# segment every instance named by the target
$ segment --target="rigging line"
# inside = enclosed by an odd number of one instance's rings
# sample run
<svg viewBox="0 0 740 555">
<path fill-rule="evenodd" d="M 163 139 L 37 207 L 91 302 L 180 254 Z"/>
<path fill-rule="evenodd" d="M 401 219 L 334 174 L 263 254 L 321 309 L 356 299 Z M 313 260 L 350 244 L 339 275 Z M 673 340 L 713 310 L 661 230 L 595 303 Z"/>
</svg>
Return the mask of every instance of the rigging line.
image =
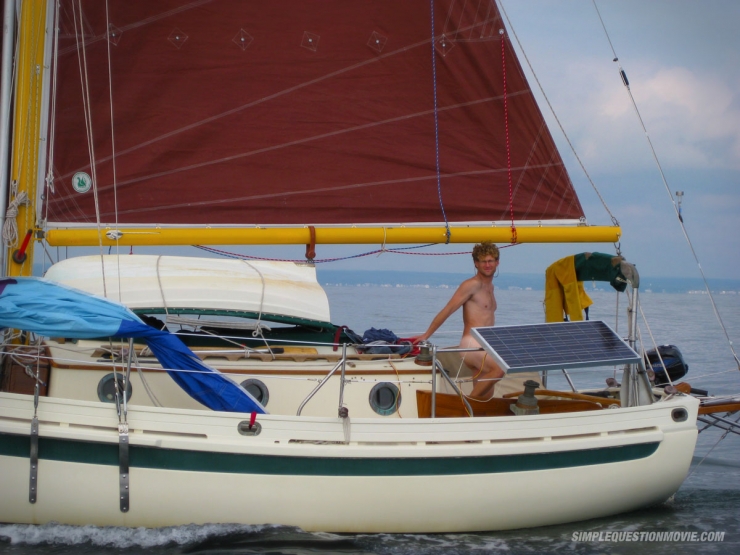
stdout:
<svg viewBox="0 0 740 555">
<path fill-rule="evenodd" d="M 726 338 L 739 371 L 740 369 L 740 359 L 735 351 L 734 346 L 719 312 L 705 274 L 691 240 L 686 229 L 680 209 L 671 191 L 661 164 L 633 95 L 625 72 L 621 65 L 598 7 L 595 0 L 592 1 L 597 13 L 614 56 L 613 61 L 617 63 L 621 79 L 628 94 L 636 115 L 639 121 L 659 172 L 665 189 L 671 201 L 681 229 L 703 280 L 713 310 Z"/>
<path fill-rule="evenodd" d="M 12 91 L 16 90 L 18 75 L 18 56 L 20 41 L 19 33 L 15 33 L 15 38 L 11 47 L 13 53 L 10 58 L 11 64 L 9 90 L 12 98 Z M 8 148 L 8 153 L 5 162 L 6 168 L 6 174 L 1 177 L 0 180 L 4 185 L 7 178 L 7 196 L 5 208 L 7 212 L 8 205 L 11 196 L 15 196 L 17 188 L 13 186 L 14 180 L 12 176 L 12 158 L 10 155 L 12 148 Z M 2 128 L 10 131 L 10 123 L 13 119 L 13 111 L 11 107 L 10 99 L 8 99 L 7 109 L 5 111 L 5 118 L 2 123 Z M 7 248 L 4 248 L 0 254 L 0 276 L 5 276 L 7 271 Z M 2 225 L 4 229 L 7 219 L 1 219 Z M 13 138 L 6 136 L 10 144 Z M 21 10 L 23 9 L 23 5 L 21 5 Z M 3 238 L 3 244 L 6 245 Z M 6 218 L 8 216 L 2 215 Z"/>
<path fill-rule="evenodd" d="M 54 162 L 56 127 L 56 108 L 58 76 L 58 62 L 57 64 L 59 49 L 59 17 L 60 3 L 55 1 L 55 7 L 53 43 L 52 62 L 54 66 L 53 68 L 50 117 L 49 130 L 48 153 L 48 169 L 45 184 L 44 196 L 47 201 L 44 204 L 44 222 L 48 221 L 49 207 L 49 198 L 54 192 Z"/>
<path fill-rule="evenodd" d="M 262 329 L 261 320 L 263 313 L 266 288 L 266 281 L 262 273 L 258 268 L 254 266 L 248 261 L 242 259 L 242 261 L 259 275 L 261 282 L 261 290 L 260 303 L 257 321 L 256 324 L 256 329 L 253 333 L 253 336 L 256 337 L 255 333 L 259 334 L 274 361 L 275 358 L 275 354 L 264 335 Z"/>
<path fill-rule="evenodd" d="M 377 249 L 363 253 L 343 257 L 320 259 L 313 259 L 314 264 L 340 261 L 368 256 L 385 252 L 393 254 L 400 254 L 416 256 L 437 256 L 470 255 L 470 251 L 463 251 L 444 253 L 428 253 L 400 252 L 408 250 L 427 247 L 437 245 L 442 243 L 430 243 L 428 244 L 406 247 L 399 247 L 395 249 Z M 191 245 L 195 248 L 216 254 L 231 258 L 278 262 L 282 262 L 305 263 L 305 259 L 289 259 L 262 257 L 235 253 L 201 245 Z M 514 244 L 510 244 L 499 247 L 501 249 L 517 246 Z"/>
<path fill-rule="evenodd" d="M 80 70 L 82 83 L 84 111 L 87 130 L 88 149 L 91 163 L 92 183 L 94 198 L 100 255 L 101 267 L 101 272 L 104 295 L 107 298 L 107 289 L 106 282 L 103 245 L 97 184 L 97 178 L 93 136 L 92 115 L 89 88 L 89 79 L 87 71 L 87 65 L 86 50 L 83 39 L 81 50 L 78 48 L 78 60 L 80 60 L 80 50 L 82 58 L 80 62 Z M 77 16 L 74 12 L 74 3 L 72 11 L 73 11 L 75 31 L 75 35 L 79 47 L 80 37 L 77 26 Z M 81 0 L 78 0 L 78 6 L 81 31 L 83 26 Z"/>
<path fill-rule="evenodd" d="M 435 152 L 436 174 L 438 198 L 446 229 L 446 243 L 449 244 L 451 236 L 450 228 L 442 199 L 441 178 L 440 158 L 438 108 L 437 91 L 436 58 L 436 43 L 434 11 L 434 0 L 430 0 L 431 39 L 432 71 L 433 96 L 434 114 L 435 140 Z"/>
<path fill-rule="evenodd" d="M 499 30 L 501 41 L 502 70 L 503 86 L 503 100 L 506 142 L 507 169 L 509 192 L 509 202 L 511 221 L 512 243 L 517 243 L 517 236 L 516 227 L 514 221 L 513 192 L 510 139 L 509 126 L 509 120 L 507 96 L 506 66 L 505 45 L 505 39 L 504 28 Z"/>
<path fill-rule="evenodd" d="M 305 263 L 305 259 L 284 259 L 278 258 L 260 257 L 229 252 L 201 245 L 192 245 L 196 248 L 231 258 L 239 259 L 240 260 L 245 259 L 266 261 L 279 262 Z M 368 256 L 382 252 L 379 248 L 378 249 L 364 253 L 344 257 L 325 259 L 314 259 L 314 263 L 321 263 L 338 261 L 351 259 Z"/>
<path fill-rule="evenodd" d="M 1 269 L 0 274 L 4 276 L 7 269 L 6 251 L 12 246 L 16 246 L 18 238 L 16 216 L 12 215 L 11 207 L 14 201 L 17 205 L 25 200 L 17 196 L 18 180 L 13 178 L 13 166 L 10 154 L 10 149 L 8 149 L 7 168 L 8 193 L 5 208 L 6 212 L 2 224 L 2 244 L 6 247 L 0 257 Z M 18 54 L 20 50 L 20 36 L 17 32 L 12 46 L 14 54 L 11 59 L 11 67 L 10 91 L 16 90 L 19 66 Z M 9 130 L 13 117 L 13 112 L 9 102 L 3 127 Z M 26 142 L 22 141 L 20 145 L 20 154 L 18 160 L 23 161 Z M 21 168 L 19 163 L 17 170 L 19 178 Z M 22 4 L 20 10 L 24 9 Z"/>
<path fill-rule="evenodd" d="M 20 38 L 19 33 L 15 33 L 15 37 L 12 46 L 11 44 L 12 53 L 10 57 L 10 81 L 8 88 L 10 92 L 10 96 L 12 96 L 12 91 L 16 90 L 17 73 L 18 71 L 17 54 L 19 51 Z M 10 108 L 10 98 L 8 101 L 7 109 L 4 114 L 5 117 L 2 122 L 2 128 L 6 129 L 10 129 L 10 122 L 13 118 L 13 112 Z M 7 165 L 10 166 L 10 157 L 8 153 Z M 9 175 L 10 171 L 7 172 Z"/>
<path fill-rule="evenodd" d="M 638 303 L 638 308 L 643 321 L 653 345 L 653 347 L 658 358 L 663 371 L 670 385 L 673 386 L 673 381 L 669 373 L 662 355 L 646 318 L 641 303 Z M 641 335 L 639 336 L 643 358 L 645 358 L 645 347 Z M 638 326 L 638 336 L 640 330 Z"/>
<path fill-rule="evenodd" d="M 156 407 L 163 407 L 162 403 L 159 401 L 154 392 L 151 388 L 146 378 L 141 365 L 139 361 L 135 349 L 133 355 L 137 373 L 143 386 L 146 393 L 152 403 Z"/>
<path fill-rule="evenodd" d="M 539 89 L 560 129 L 573 154 L 578 162 L 582 170 L 612 221 L 613 225 L 618 226 L 620 225 L 618 220 L 612 213 L 596 185 L 592 179 L 558 117 L 530 61 L 522 45 L 505 9 L 502 0 L 497 0 L 506 19 L 510 31 L 515 38 L 521 52 L 537 84 Z"/>
<path fill-rule="evenodd" d="M 721 441 L 725 439 L 732 429 L 733 428 L 728 428 L 725 432 L 710 449 L 691 471 L 686 478 L 687 481 L 691 476 L 711 453 L 717 446 Z M 735 420 L 736 423 L 740 419 L 740 415 Z"/>
<path fill-rule="evenodd" d="M 106 35 L 108 74 L 111 139 L 111 151 L 113 199 L 114 205 L 115 223 L 116 229 L 118 226 L 117 182 L 116 152 L 115 145 L 115 126 L 113 101 L 112 80 L 111 45 L 110 29 L 111 25 L 109 17 L 109 2 L 106 0 L 105 13 L 106 11 Z M 120 277 L 120 236 L 116 234 L 116 259 L 118 267 L 118 274 Z M 118 300 L 121 301 L 122 296 L 121 292 L 122 284 L 120 278 L 118 281 Z"/>
<path fill-rule="evenodd" d="M 169 312 L 162 283 L 160 271 L 160 262 L 163 255 L 158 255 L 156 262 L 156 273 L 157 281 L 160 293 L 162 299 L 163 307 L 165 311 L 165 323 L 167 323 L 169 316 Z"/>
</svg>

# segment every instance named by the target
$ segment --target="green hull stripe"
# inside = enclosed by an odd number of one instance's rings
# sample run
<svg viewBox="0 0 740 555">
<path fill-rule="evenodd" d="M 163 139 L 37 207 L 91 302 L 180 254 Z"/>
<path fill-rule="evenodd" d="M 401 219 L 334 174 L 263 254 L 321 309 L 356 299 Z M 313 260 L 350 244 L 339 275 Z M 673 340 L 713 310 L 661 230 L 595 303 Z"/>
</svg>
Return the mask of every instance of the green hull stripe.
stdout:
<svg viewBox="0 0 740 555">
<path fill-rule="evenodd" d="M 130 445 L 130 467 L 216 473 L 323 476 L 404 476 L 481 474 L 558 469 L 629 461 L 648 457 L 657 450 L 659 442 L 634 445 L 553 453 L 457 457 L 364 458 L 315 457 L 239 454 L 168 449 Z M 98 465 L 119 466 L 118 444 L 113 444 L 43 438 L 39 440 L 39 459 Z M 30 441 L 28 436 L 0 434 L 0 456 L 29 457 Z"/>
</svg>

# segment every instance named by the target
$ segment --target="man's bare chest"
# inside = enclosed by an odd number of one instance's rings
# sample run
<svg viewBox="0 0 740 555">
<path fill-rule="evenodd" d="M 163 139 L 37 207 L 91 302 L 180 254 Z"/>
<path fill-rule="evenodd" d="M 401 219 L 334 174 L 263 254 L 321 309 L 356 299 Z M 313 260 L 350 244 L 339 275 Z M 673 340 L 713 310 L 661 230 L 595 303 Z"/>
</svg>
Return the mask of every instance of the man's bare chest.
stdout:
<svg viewBox="0 0 740 555">
<path fill-rule="evenodd" d="M 493 290 L 493 286 L 489 288 L 483 288 L 474 294 L 470 300 L 472 305 L 474 306 L 476 310 L 486 311 L 495 311 L 496 307 L 496 302 Z"/>
</svg>

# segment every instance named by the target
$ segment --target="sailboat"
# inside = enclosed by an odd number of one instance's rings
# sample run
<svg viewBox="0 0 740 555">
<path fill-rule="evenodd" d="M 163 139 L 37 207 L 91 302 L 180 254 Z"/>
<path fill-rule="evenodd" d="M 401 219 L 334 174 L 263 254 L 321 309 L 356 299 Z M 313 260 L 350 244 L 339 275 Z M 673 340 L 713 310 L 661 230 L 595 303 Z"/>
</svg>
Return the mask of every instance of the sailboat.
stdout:
<svg viewBox="0 0 740 555">
<path fill-rule="evenodd" d="M 619 226 L 590 226 L 522 70 L 495 1 L 257 2 L 195 0 L 148 3 L 34 0 L 20 4 L 9 197 L 18 231 L 8 250 L 0 326 L 6 328 L 0 414 L 0 522 L 156 527 L 194 523 L 277 523 L 330 532 L 451 532 L 512 529 L 578 521 L 637 509 L 667 500 L 685 480 L 696 443 L 699 401 L 683 390 L 653 385 L 633 333 L 639 278 L 625 260 L 608 258 L 607 272 L 632 288 L 632 330 L 626 342 L 602 322 L 573 321 L 478 330 L 484 347 L 509 370 L 495 398 L 483 403 L 467 399 L 475 373 L 460 363 L 460 350 L 425 343 L 417 355 L 392 342 L 376 350 L 351 331 L 332 323 L 326 295 L 315 278 L 316 250 L 327 244 L 616 242 Z M 306 244 L 306 261 L 290 262 L 128 254 L 142 246 Z M 546 390 L 547 372 L 616 365 L 624 369 L 623 378 L 598 390 Z M 53 264 L 42 279 L 32 277 L 34 243 L 44 248 L 97 247 L 100 254 L 70 257 Z M 530 345 L 535 363 L 516 362 L 502 352 L 499 331 Z M 593 358 L 576 360 L 562 331 L 592 347 Z M 554 353 L 538 347 L 552 340 Z"/>
</svg>

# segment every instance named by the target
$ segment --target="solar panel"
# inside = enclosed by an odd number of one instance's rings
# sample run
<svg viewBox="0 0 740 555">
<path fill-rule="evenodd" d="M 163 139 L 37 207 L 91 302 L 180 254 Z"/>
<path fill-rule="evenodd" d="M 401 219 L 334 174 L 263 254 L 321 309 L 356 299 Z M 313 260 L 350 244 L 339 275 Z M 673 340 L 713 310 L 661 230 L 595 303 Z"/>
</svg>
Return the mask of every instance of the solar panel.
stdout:
<svg viewBox="0 0 740 555">
<path fill-rule="evenodd" d="M 508 373 L 616 365 L 639 362 L 639 355 L 631 348 L 607 325 L 601 321 L 567 322 L 512 326 L 472 328 L 472 333 L 482 346 L 498 363 Z"/>
</svg>

